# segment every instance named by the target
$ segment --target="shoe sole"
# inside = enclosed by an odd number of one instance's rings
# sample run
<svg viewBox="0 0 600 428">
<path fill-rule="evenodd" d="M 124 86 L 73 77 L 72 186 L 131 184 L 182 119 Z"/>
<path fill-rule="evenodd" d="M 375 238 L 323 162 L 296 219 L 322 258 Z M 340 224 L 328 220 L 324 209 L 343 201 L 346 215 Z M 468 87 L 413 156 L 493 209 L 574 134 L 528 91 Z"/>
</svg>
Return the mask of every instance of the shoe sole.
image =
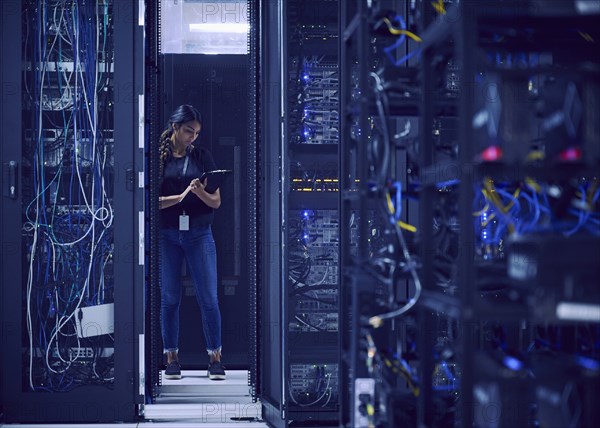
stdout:
<svg viewBox="0 0 600 428">
<path fill-rule="evenodd" d="M 213 375 L 209 374 L 208 376 L 210 380 L 225 380 L 226 378 L 226 376 L 224 375 Z"/>
<path fill-rule="evenodd" d="M 165 379 L 169 379 L 173 380 L 173 379 L 177 380 L 175 379 L 180 379 L 183 377 L 180 375 L 166 375 L 165 373 Z"/>
</svg>

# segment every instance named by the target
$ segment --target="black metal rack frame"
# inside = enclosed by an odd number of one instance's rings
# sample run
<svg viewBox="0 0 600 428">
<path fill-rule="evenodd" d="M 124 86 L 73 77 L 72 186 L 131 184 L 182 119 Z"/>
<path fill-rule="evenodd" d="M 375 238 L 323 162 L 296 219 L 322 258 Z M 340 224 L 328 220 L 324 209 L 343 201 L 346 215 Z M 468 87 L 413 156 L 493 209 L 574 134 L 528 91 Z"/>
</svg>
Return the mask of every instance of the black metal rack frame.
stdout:
<svg viewBox="0 0 600 428">
<path fill-rule="evenodd" d="M 488 176 L 521 180 L 528 176 L 542 179 L 599 176 L 598 142 L 584 141 L 585 158 L 581 163 L 563 165 L 558 170 L 550 164 L 531 165 L 511 157 L 506 163 L 482 163 L 477 160 L 477 143 L 472 126 L 475 94 L 467 87 L 457 98 L 444 100 L 436 96 L 437 70 L 434 65 L 440 52 L 449 53 L 458 62 L 466 87 L 482 66 L 477 55 L 481 22 L 492 16 L 504 17 L 495 25 L 525 26 L 546 20 L 547 30 L 566 17 L 582 24 L 582 28 L 590 28 L 592 18 L 577 10 L 574 2 L 545 2 L 541 5 L 531 2 L 488 2 L 482 9 L 473 4 L 447 5 L 447 16 L 432 20 L 431 2 L 418 2 L 421 20 L 418 24 L 422 53 L 419 65 L 419 85 L 423 96 L 419 99 L 420 135 L 419 160 L 422 188 L 419 195 L 419 238 L 420 272 L 423 289 L 418 308 L 418 336 L 420 393 L 418 398 L 417 419 L 419 426 L 433 426 L 436 409 L 432 382 L 435 366 L 433 354 L 436 327 L 435 313 L 442 313 L 458 322 L 460 332 L 456 352 L 460 367 L 460 403 L 455 415 L 460 426 L 469 427 L 476 423 L 474 389 L 478 383 L 490 379 L 480 372 L 477 365 L 482 363 L 477 352 L 481 348 L 484 323 L 491 320 L 508 323 L 520 320 L 535 321 L 527 307 L 522 305 L 493 305 L 479 297 L 474 249 L 473 208 L 473 185 Z M 349 250 L 350 232 L 346 226 L 353 209 L 360 209 L 360 218 L 364 220 L 370 196 L 366 183 L 367 133 L 363 132 L 358 138 L 352 138 L 352 119 L 358 120 L 360 129 L 367 129 L 369 113 L 373 111 L 368 76 L 371 53 L 368 42 L 370 35 L 370 2 L 360 1 L 352 4 L 340 3 L 341 67 L 342 74 L 341 101 L 342 134 L 340 148 L 341 186 L 340 191 L 342 259 L 342 299 L 340 317 L 343 334 L 341 338 L 342 390 L 349 391 L 341 397 L 340 423 L 344 426 L 358 426 L 356 419 L 358 403 L 353 389 L 358 379 L 369 377 L 364 365 L 359 363 L 365 358 L 361 337 L 361 294 L 370 280 L 362 277 L 360 262 L 366 258 L 366 222 L 360 222 L 359 256 L 353 259 Z M 461 180 L 452 193 L 458 197 L 459 245 L 461 251 L 455 275 L 459 290 L 457 295 L 449 296 L 435 287 L 433 274 L 435 247 L 432 231 L 433 208 L 441 196 L 435 184 L 450 180 Z M 460 148 L 456 163 L 437 159 L 434 154 L 435 143 L 431 125 L 439 111 L 455 112 L 459 126 L 458 139 Z M 515 393 L 508 403 L 530 403 L 532 383 L 516 379 L 495 379 L 503 385 L 511 385 Z M 525 425 L 531 421 L 525 404 L 514 411 L 519 419 L 501 419 L 501 426 Z M 352 67 L 357 68 L 360 99 L 352 99 Z M 500 70 L 498 74 L 513 75 L 519 71 Z M 565 49 L 564 45 L 554 46 L 547 43 L 544 48 Z M 361 180 L 356 189 L 354 178 Z"/>
</svg>

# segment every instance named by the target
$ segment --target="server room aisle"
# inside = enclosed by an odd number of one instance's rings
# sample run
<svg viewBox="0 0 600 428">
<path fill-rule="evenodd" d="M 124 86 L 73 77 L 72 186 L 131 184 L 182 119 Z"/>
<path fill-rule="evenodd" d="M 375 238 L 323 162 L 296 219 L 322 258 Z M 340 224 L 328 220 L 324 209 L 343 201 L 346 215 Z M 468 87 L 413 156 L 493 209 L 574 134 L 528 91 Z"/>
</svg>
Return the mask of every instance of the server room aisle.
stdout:
<svg viewBox="0 0 600 428">
<path fill-rule="evenodd" d="M 248 372 L 244 370 L 227 370 L 227 379 L 223 381 L 212 381 L 208 379 L 206 370 L 196 371 L 182 370 L 182 380 L 166 380 L 163 373 L 161 392 L 155 404 L 145 405 L 145 421 L 137 423 L 104 424 L 37 424 L 33 425 L 21 424 L 0 424 L 0 428 L 8 427 L 31 428 L 114 428 L 178 428 L 211 427 L 226 428 L 230 427 L 267 428 L 267 424 L 262 422 L 260 402 L 253 404 L 248 385 Z"/>
<path fill-rule="evenodd" d="M 260 403 L 253 403 L 248 384 L 248 372 L 244 370 L 227 370 L 227 380 L 219 381 L 212 381 L 208 379 L 206 370 L 182 370 L 182 380 L 166 380 L 163 373 L 161 390 L 155 404 L 145 405 L 145 418 L 150 421 L 142 425 L 160 424 L 161 428 L 165 426 L 182 428 L 199 424 L 215 425 L 220 427 L 231 426 L 239 426 L 241 422 L 246 427 L 268 427 L 265 423 L 261 422 L 261 408 Z"/>
</svg>

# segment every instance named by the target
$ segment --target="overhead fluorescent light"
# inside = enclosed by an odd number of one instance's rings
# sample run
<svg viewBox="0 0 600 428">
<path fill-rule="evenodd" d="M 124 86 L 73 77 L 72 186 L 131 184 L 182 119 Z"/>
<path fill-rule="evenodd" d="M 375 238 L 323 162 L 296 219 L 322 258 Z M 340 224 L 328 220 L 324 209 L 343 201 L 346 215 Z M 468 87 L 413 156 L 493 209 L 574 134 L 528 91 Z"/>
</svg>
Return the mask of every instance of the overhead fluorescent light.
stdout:
<svg viewBox="0 0 600 428">
<path fill-rule="evenodd" d="M 596 14 L 600 12 L 600 2 L 592 0 L 576 0 L 575 5 L 577 12 L 581 14 Z"/>
<path fill-rule="evenodd" d="M 236 33 L 243 34 L 248 32 L 249 28 L 249 23 L 190 23 L 189 26 L 189 31 L 192 32 L 217 33 Z"/>
<path fill-rule="evenodd" d="M 600 322 L 600 305 L 582 303 L 560 302 L 556 307 L 556 314 L 558 319 L 581 321 L 585 321 Z"/>
</svg>

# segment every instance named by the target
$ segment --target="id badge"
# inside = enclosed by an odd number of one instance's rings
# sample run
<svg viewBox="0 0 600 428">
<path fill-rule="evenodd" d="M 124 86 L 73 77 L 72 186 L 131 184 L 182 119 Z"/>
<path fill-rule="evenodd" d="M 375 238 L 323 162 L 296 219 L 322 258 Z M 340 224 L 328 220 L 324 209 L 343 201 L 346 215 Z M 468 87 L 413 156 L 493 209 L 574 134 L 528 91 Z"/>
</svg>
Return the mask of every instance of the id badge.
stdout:
<svg viewBox="0 0 600 428">
<path fill-rule="evenodd" d="M 189 216 L 185 214 L 183 214 L 179 216 L 179 230 L 182 231 L 188 231 L 189 229 Z"/>
</svg>

